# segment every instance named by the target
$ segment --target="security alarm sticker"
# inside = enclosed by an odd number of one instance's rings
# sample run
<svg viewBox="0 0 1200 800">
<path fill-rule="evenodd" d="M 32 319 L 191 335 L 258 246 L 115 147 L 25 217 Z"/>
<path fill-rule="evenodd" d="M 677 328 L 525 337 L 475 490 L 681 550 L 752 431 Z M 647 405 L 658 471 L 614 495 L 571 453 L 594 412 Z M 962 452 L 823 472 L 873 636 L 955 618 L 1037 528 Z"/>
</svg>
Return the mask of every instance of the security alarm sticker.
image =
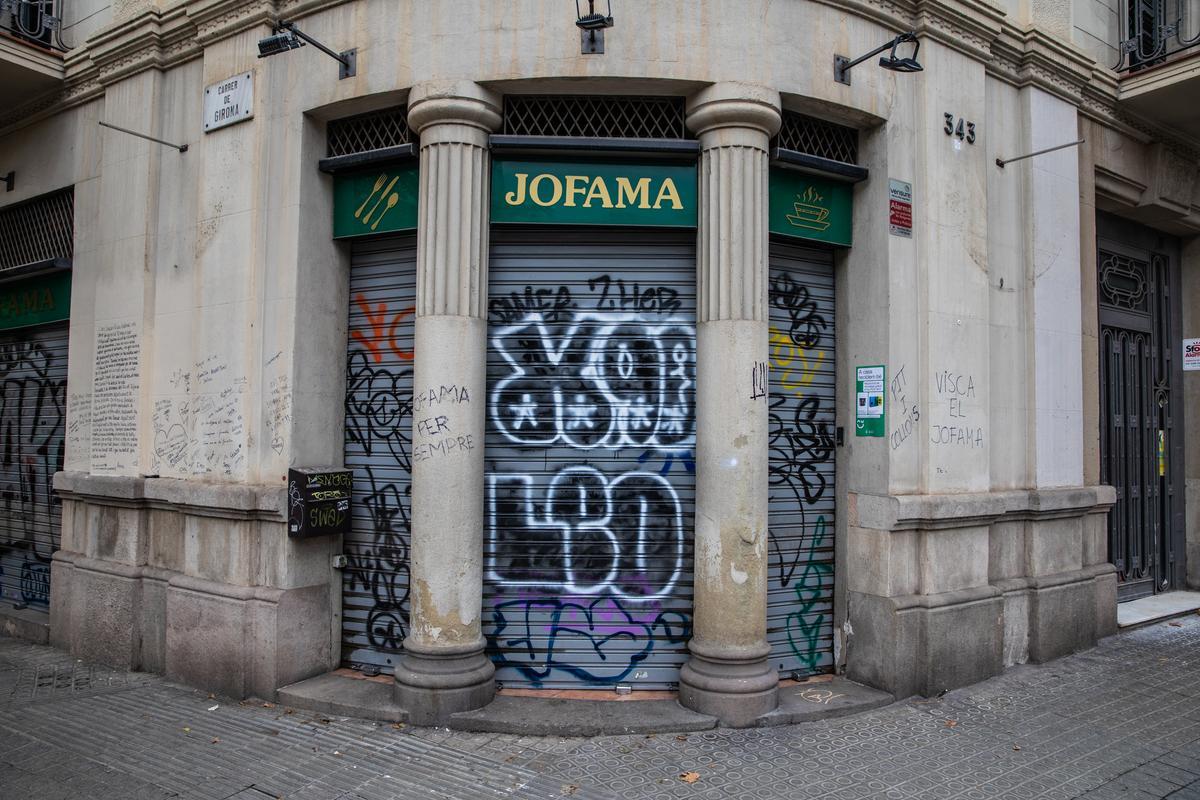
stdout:
<svg viewBox="0 0 1200 800">
<path fill-rule="evenodd" d="M 856 436 L 869 437 L 885 437 L 885 402 L 884 397 L 885 375 L 885 367 L 881 365 L 874 366 L 861 366 L 856 368 Z"/>
<path fill-rule="evenodd" d="M 907 238 L 912 238 L 912 187 L 910 183 L 889 178 L 889 231 L 891 235 Z"/>
<path fill-rule="evenodd" d="M 1185 371 L 1200 371 L 1200 338 L 1183 339 L 1183 364 L 1182 369 Z"/>
</svg>

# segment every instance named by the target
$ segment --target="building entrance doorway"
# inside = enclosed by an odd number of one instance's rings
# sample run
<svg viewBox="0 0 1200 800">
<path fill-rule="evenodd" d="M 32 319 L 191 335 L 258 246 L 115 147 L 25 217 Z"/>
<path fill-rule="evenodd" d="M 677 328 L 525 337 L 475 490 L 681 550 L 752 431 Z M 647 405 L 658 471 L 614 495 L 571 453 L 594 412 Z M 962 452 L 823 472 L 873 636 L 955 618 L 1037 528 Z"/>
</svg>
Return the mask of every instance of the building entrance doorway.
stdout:
<svg viewBox="0 0 1200 800">
<path fill-rule="evenodd" d="M 1116 488 L 1116 502 L 1108 517 L 1109 559 L 1117 569 L 1119 602 L 1181 587 L 1184 577 L 1182 458 L 1183 420 L 1181 365 L 1177 344 L 1180 340 L 1178 242 L 1171 237 L 1102 213 L 1098 218 L 1098 293 L 1100 330 L 1101 480 Z"/>
</svg>

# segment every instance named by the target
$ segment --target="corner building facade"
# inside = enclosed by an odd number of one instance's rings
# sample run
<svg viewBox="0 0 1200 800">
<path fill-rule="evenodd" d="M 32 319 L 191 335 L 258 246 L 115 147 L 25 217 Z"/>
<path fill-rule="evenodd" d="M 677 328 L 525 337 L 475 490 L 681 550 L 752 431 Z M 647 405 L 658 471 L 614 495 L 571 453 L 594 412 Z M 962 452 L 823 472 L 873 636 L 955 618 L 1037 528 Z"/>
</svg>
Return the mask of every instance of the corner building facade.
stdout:
<svg viewBox="0 0 1200 800">
<path fill-rule="evenodd" d="M 130 0 L 80 23 L 57 85 L 0 119 L 0 150 L 18 164 L 14 193 L 0 194 L 0 219 L 20 233 L 20 211 L 71 189 L 70 307 L 65 389 L 54 383 L 62 448 L 44 504 L 54 538 L 4 531 L 1 579 L 33 558 L 48 576 L 48 598 L 9 623 L 83 657 L 148 671 L 235 697 L 275 698 L 279 689 L 343 668 L 393 676 L 390 703 L 418 724 L 445 723 L 511 689 L 677 690 L 681 704 L 735 726 L 758 724 L 778 706 L 781 682 L 833 671 L 896 696 L 928 695 L 1088 647 L 1115 631 L 1118 599 L 1200 585 L 1200 443 L 1183 422 L 1200 389 L 1177 355 L 1181 337 L 1200 336 L 1200 133 L 1156 123 L 1154 102 L 1123 103 L 1121 74 L 1084 49 L 1072 4 L 909 2 L 617 2 L 599 54 L 560 2 L 467 2 Z M 353 77 L 312 47 L 259 60 L 256 46 L 280 17 L 336 50 L 357 49 Z M 834 55 L 856 56 L 912 29 L 923 72 L 892 73 L 870 59 L 834 81 Z M 187 147 L 186 152 L 96 124 L 101 121 Z M 1002 165 L 998 163 L 1082 138 L 1085 144 Z M 6 281 L 43 279 L 18 263 Z M 216 91 L 241 114 L 205 102 Z"/>
</svg>

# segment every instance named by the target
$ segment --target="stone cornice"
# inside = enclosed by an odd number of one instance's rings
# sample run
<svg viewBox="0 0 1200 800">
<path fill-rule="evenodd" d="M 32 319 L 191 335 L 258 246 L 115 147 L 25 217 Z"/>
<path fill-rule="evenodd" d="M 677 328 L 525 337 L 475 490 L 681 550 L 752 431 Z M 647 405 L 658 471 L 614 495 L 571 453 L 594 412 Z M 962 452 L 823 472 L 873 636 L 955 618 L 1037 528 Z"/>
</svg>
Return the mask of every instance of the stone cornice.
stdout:
<svg viewBox="0 0 1200 800">
<path fill-rule="evenodd" d="M 1115 490 L 1108 486 L 1081 486 L 1063 488 L 1004 490 L 995 492 L 927 495 L 894 495 L 882 496 L 859 493 L 854 500 L 855 516 L 851 524 L 865 528 L 893 531 L 920 530 L 937 530 L 990 525 L 997 522 L 1068 518 L 1090 513 L 1104 513 L 1116 500 Z"/>
<path fill-rule="evenodd" d="M 913 27 L 919 35 L 928 37 L 979 60 L 986 61 L 990 59 L 992 44 L 1001 33 L 1004 16 L 1003 12 L 988 3 L 977 0 L 917 0 Z"/>
</svg>

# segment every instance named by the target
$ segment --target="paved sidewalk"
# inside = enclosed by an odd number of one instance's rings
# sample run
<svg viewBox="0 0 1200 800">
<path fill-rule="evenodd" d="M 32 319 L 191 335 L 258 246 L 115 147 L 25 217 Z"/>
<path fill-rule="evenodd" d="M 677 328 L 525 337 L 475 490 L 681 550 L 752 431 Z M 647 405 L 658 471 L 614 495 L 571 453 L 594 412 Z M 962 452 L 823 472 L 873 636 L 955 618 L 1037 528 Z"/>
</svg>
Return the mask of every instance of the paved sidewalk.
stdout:
<svg viewBox="0 0 1200 800">
<path fill-rule="evenodd" d="M 573 739 L 458 733 L 327 717 L 271 705 L 230 703 L 142 674 L 118 672 L 81 664 L 55 650 L 0 638 L 0 799 L 7 800 L 204 798 L 208 800 L 383 800 L 387 798 L 790 798 L 1075 798 L 1200 798 L 1200 616 L 1113 636 L 1091 651 L 1045 665 L 1018 667 L 999 677 L 937 699 L 905 701 L 854 717 L 767 729 Z"/>
</svg>

